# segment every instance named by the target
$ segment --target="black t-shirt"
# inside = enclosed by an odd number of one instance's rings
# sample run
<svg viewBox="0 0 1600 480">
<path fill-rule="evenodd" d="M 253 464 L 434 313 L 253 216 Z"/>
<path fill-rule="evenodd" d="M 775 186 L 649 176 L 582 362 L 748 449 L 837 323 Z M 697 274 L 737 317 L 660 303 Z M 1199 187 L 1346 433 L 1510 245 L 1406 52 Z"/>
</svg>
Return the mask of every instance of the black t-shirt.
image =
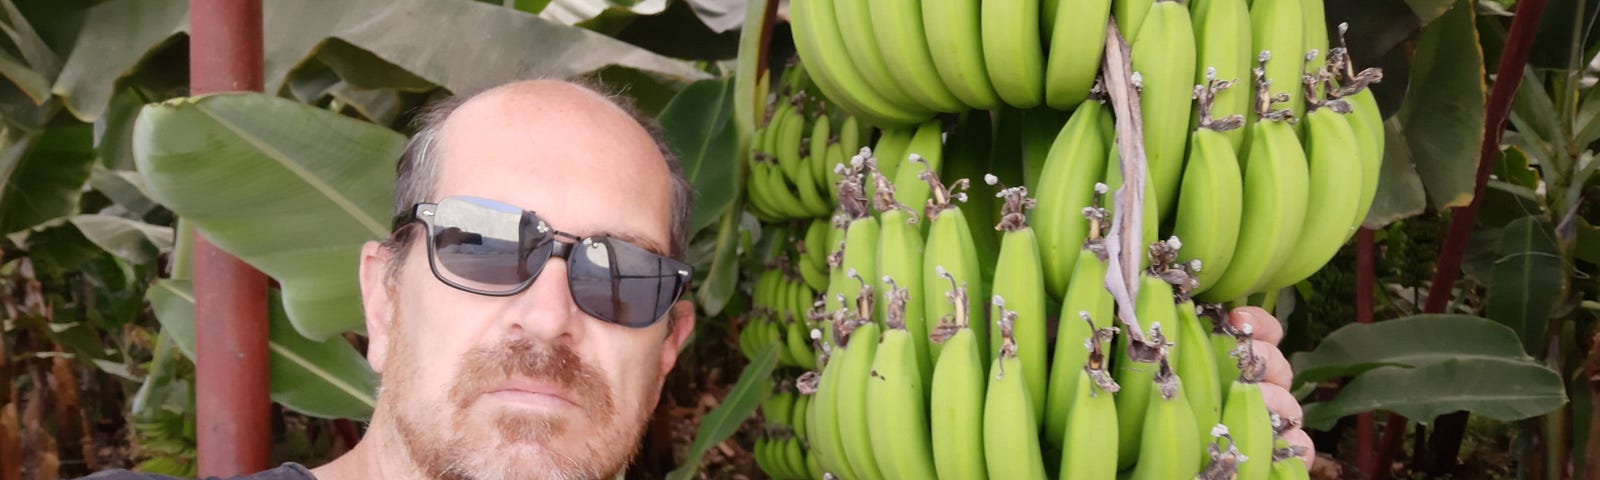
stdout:
<svg viewBox="0 0 1600 480">
<path fill-rule="evenodd" d="M 230 476 L 228 480 L 317 480 L 310 471 L 300 464 L 289 462 L 278 467 L 247 476 Z M 178 480 L 174 477 L 164 475 L 134 472 L 119 469 L 100 472 L 84 477 L 79 480 Z M 206 477 L 206 480 L 221 480 L 217 477 Z"/>
</svg>

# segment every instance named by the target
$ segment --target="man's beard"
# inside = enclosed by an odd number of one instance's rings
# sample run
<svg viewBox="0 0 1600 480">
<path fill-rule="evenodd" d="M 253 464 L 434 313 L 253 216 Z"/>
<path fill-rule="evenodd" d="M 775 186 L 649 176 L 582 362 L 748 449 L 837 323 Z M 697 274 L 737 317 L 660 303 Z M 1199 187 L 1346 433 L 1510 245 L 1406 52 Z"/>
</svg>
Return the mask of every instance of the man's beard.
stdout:
<svg viewBox="0 0 1600 480">
<path fill-rule="evenodd" d="M 603 377 L 565 345 L 546 345 L 525 337 L 513 337 L 492 345 L 475 348 L 463 357 L 444 406 L 419 398 L 413 384 L 419 362 L 426 361 L 424 351 L 410 351 L 409 344 L 397 330 L 388 355 L 393 368 L 385 378 L 384 392 L 390 401 L 388 412 L 400 440 L 415 465 L 430 478 L 445 480 L 485 480 L 526 478 L 581 479 L 610 478 L 627 466 L 637 453 L 647 415 L 642 401 L 637 412 L 619 412 Z M 469 408 L 504 380 L 518 377 L 543 381 L 565 390 L 565 396 L 582 410 L 577 416 L 538 412 L 493 410 L 487 415 L 469 416 Z M 491 425 L 481 425 L 486 416 Z"/>
</svg>

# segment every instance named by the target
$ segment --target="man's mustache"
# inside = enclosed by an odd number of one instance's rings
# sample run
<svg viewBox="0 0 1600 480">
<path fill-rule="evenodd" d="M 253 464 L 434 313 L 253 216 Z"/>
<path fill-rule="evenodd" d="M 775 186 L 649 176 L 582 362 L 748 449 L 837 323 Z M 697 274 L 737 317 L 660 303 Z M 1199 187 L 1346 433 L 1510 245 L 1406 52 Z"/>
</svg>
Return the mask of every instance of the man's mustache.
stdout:
<svg viewBox="0 0 1600 480">
<path fill-rule="evenodd" d="M 509 379 L 523 378 L 547 382 L 563 390 L 562 396 L 585 410 L 595 419 L 604 419 L 614 414 L 614 403 L 604 378 L 596 369 L 586 363 L 569 347 L 559 344 L 551 346 L 520 335 L 497 343 L 472 349 L 463 358 L 460 374 L 450 389 L 450 401 L 463 410 L 481 396 Z"/>
</svg>

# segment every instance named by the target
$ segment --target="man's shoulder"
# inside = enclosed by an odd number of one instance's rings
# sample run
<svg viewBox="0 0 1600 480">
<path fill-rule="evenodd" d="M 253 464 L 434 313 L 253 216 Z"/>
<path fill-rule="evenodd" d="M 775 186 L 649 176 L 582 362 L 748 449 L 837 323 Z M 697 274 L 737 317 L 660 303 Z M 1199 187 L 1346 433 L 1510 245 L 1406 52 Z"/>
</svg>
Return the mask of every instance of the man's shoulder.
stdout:
<svg viewBox="0 0 1600 480">
<path fill-rule="evenodd" d="M 300 464 L 289 462 L 283 464 L 278 467 L 246 476 L 230 476 L 228 480 L 316 480 L 310 471 Z M 120 469 L 100 472 L 84 477 L 79 480 L 177 480 L 177 477 L 156 474 L 135 472 Z M 219 477 L 207 477 L 207 479 L 216 479 Z"/>
</svg>

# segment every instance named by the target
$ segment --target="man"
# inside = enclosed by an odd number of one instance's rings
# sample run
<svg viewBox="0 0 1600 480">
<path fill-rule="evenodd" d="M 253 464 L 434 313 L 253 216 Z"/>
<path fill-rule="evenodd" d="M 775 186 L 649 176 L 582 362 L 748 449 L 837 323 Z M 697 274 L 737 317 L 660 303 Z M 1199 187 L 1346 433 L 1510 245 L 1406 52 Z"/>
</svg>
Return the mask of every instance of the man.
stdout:
<svg viewBox="0 0 1600 480">
<path fill-rule="evenodd" d="M 430 109 L 401 162 L 396 194 L 397 230 L 391 241 L 364 245 L 359 268 L 370 345 L 366 356 L 383 381 L 366 437 L 347 454 L 313 471 L 291 463 L 261 474 L 254 479 L 435 479 L 606 478 L 617 476 L 632 460 L 663 383 L 695 321 L 693 306 L 682 296 L 690 271 L 683 264 L 690 192 L 676 161 L 646 120 L 590 88 L 559 80 L 516 82 Z M 1272 365 L 1266 388 L 1269 405 L 1288 418 L 1300 418 L 1300 407 L 1286 391 L 1290 369 L 1274 346 L 1262 345 Z M 1265 344 L 1275 344 L 1283 332 L 1276 321 L 1257 308 L 1235 311 L 1234 321 L 1253 324 Z M 1296 429 L 1291 439 L 1309 447 L 1309 439 Z M 123 473 L 95 478 L 135 478 Z"/>
</svg>

